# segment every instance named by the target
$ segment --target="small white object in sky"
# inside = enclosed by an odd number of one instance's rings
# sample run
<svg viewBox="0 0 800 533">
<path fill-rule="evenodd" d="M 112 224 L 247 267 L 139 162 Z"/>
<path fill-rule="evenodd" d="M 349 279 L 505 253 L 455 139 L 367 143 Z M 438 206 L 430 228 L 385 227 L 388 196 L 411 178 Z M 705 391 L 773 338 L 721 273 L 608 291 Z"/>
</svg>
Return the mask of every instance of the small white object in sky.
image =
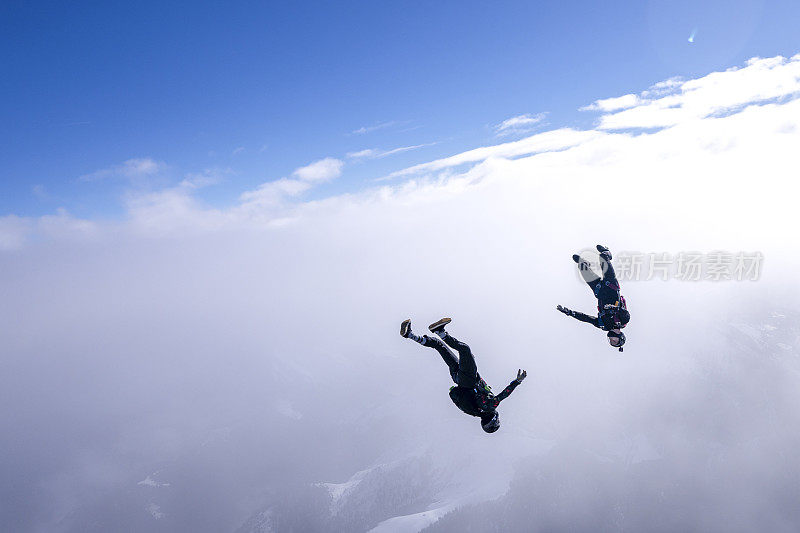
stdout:
<svg viewBox="0 0 800 533">
<path fill-rule="evenodd" d="M 694 43 L 694 41 L 697 31 L 696 27 L 692 32 L 688 40 L 689 43 Z"/>
</svg>

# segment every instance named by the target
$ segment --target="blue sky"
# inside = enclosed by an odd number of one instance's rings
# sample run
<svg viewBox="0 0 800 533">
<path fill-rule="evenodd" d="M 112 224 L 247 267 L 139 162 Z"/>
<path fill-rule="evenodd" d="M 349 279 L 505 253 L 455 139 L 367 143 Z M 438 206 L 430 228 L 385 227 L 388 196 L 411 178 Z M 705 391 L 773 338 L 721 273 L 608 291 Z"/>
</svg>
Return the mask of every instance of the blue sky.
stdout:
<svg viewBox="0 0 800 533">
<path fill-rule="evenodd" d="M 534 128 L 589 127 L 597 116 L 577 109 L 595 100 L 644 90 L 653 83 L 675 76 L 687 78 L 739 65 L 752 56 L 792 55 L 800 51 L 800 4 L 789 0 L 691 1 L 641 2 L 401 2 L 177 3 L 145 2 L 72 5 L 61 2 L 4 2 L 0 10 L 0 124 L 0 215 L 39 216 L 63 208 L 76 217 L 119 217 L 125 191 L 171 186 L 189 175 L 213 174 L 218 182 L 197 194 L 209 205 L 225 206 L 261 184 L 292 175 L 294 170 L 329 156 L 346 162 L 340 178 L 312 191 L 321 196 L 361 189 L 393 171 L 476 147 L 517 139 L 522 133 L 498 137 L 495 126 L 514 116 L 547 114 Z M 158 168 L 140 180 L 127 179 L 118 169 L 131 159 L 154 160 Z M 347 154 L 373 149 L 372 155 L 408 147 L 419 147 L 378 157 L 347 158 Z"/>
</svg>

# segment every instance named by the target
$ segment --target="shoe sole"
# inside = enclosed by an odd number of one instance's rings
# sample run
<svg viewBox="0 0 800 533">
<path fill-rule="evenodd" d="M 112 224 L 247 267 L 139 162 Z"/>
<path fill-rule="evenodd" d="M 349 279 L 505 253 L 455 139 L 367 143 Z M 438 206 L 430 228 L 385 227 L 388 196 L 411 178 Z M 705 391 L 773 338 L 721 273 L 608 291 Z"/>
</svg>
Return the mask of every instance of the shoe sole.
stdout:
<svg viewBox="0 0 800 533">
<path fill-rule="evenodd" d="M 412 320 L 409 319 L 402 321 L 401 326 L 400 333 L 402 337 L 407 338 L 410 332 L 411 328 L 411 321 Z"/>
<path fill-rule="evenodd" d="M 451 322 L 453 320 L 450 318 L 443 318 L 429 325 L 428 329 L 432 332 L 438 329 L 442 328 Z"/>
</svg>

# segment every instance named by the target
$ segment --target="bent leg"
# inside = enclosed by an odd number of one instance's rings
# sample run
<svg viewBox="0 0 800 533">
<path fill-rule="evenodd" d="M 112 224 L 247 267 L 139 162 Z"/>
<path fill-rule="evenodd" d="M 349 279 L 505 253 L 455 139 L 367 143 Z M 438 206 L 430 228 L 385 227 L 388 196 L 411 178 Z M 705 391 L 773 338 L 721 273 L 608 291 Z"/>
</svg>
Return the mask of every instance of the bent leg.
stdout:
<svg viewBox="0 0 800 533">
<path fill-rule="evenodd" d="M 449 369 L 451 377 L 455 383 L 458 383 L 457 378 L 459 370 L 459 360 L 455 355 L 442 341 L 437 338 L 425 335 L 425 340 L 426 338 L 425 346 L 429 346 L 437 351 L 447 365 Z"/>
<path fill-rule="evenodd" d="M 444 338 L 446 344 L 457 351 L 459 355 L 458 376 L 458 385 L 472 388 L 477 382 L 477 367 L 475 359 L 468 345 L 447 334 Z"/>
</svg>

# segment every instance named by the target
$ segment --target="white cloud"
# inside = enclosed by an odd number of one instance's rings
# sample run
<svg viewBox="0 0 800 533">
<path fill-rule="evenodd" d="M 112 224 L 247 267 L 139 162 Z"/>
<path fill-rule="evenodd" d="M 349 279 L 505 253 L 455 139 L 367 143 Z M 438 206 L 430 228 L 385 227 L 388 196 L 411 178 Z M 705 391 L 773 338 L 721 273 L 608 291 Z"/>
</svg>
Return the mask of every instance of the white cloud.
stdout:
<svg viewBox="0 0 800 533">
<path fill-rule="evenodd" d="M 377 150 L 373 149 L 366 149 L 358 151 L 347 153 L 347 157 L 356 159 L 361 158 L 375 158 L 376 154 L 381 153 Z"/>
<path fill-rule="evenodd" d="M 101 225 L 95 222 L 76 218 L 71 215 L 63 208 L 58 208 L 54 214 L 37 217 L 22 217 L 11 215 L 0 217 L 0 251 L 8 251 L 22 248 L 32 240 L 37 239 L 78 242 L 98 236 L 102 233 Z"/>
<path fill-rule="evenodd" d="M 136 233 L 157 237 L 171 235 L 186 235 L 202 232 L 213 231 L 224 227 L 229 216 L 218 210 L 204 207 L 195 199 L 191 192 L 192 188 L 179 186 L 154 192 L 138 193 L 130 193 L 126 199 L 129 229 Z"/>
<path fill-rule="evenodd" d="M 800 94 L 800 55 L 787 59 L 779 56 L 765 59 L 757 58 L 749 60 L 744 68 L 733 68 L 723 72 L 715 72 L 701 78 L 685 81 L 669 80 L 665 83 L 658 84 L 638 97 L 634 105 L 625 105 L 626 109 L 620 110 L 612 106 L 604 108 L 601 104 L 602 100 L 595 103 L 595 109 L 611 112 L 600 117 L 599 128 L 609 130 L 635 128 L 656 128 L 673 126 L 686 121 L 734 112 L 744 106 L 763 103 L 783 98 L 792 98 Z"/>
<path fill-rule="evenodd" d="M 522 134 L 531 131 L 535 125 L 539 124 L 543 120 L 546 115 L 541 113 L 536 115 L 524 114 L 507 119 L 498 125 L 494 126 L 495 134 L 501 137 L 516 134 Z"/>
<path fill-rule="evenodd" d="M 102 231 L 101 226 L 96 222 L 74 217 L 65 208 L 58 208 L 55 215 L 48 215 L 40 217 L 36 220 L 38 233 L 50 239 L 57 239 L 79 241 L 93 238 L 99 236 Z"/>
<path fill-rule="evenodd" d="M 156 175 L 166 169 L 166 165 L 151 158 L 134 158 L 125 161 L 121 164 L 105 168 L 79 177 L 79 181 L 96 181 L 111 178 L 119 178 L 134 179 L 147 177 Z"/>
<path fill-rule="evenodd" d="M 210 168 L 198 173 L 187 173 L 179 184 L 179 187 L 194 189 L 198 189 L 219 183 L 228 175 L 233 173 L 232 169 L 216 168 Z"/>
<path fill-rule="evenodd" d="M 290 178 L 283 178 L 264 183 L 255 189 L 240 193 L 238 204 L 226 210 L 217 209 L 202 205 L 194 198 L 194 190 L 218 182 L 222 176 L 231 172 L 227 169 L 209 169 L 200 174 L 188 174 L 179 185 L 153 192 L 129 193 L 126 202 L 131 222 L 138 232 L 151 232 L 158 235 L 174 235 L 182 232 L 215 231 L 246 223 L 263 224 L 285 224 L 284 217 L 292 202 L 315 185 L 339 177 L 344 163 L 337 159 L 329 157 L 296 169 Z"/>
<path fill-rule="evenodd" d="M 297 169 L 291 174 L 295 177 L 303 181 L 312 182 L 322 182 L 331 180 L 340 177 L 344 163 L 338 159 L 328 157 Z"/>
<path fill-rule="evenodd" d="M 509 158 L 532 154 L 565 149 L 587 141 L 597 136 L 598 132 L 588 131 L 582 131 L 566 128 L 550 131 L 531 136 L 520 140 L 471 150 L 456 155 L 417 165 L 391 173 L 390 175 L 383 179 L 394 178 L 441 170 L 466 164 L 482 161 L 494 157 Z"/>
<path fill-rule="evenodd" d="M 236 148 L 232 151 L 232 155 L 237 155 L 242 153 L 245 151 L 245 147 L 241 146 Z"/>
<path fill-rule="evenodd" d="M 679 77 L 674 77 L 661 81 L 654 84 L 646 91 L 642 92 L 642 96 L 647 97 L 651 97 L 660 96 L 672 92 L 675 88 L 680 86 L 685 80 Z"/>
<path fill-rule="evenodd" d="M 312 185 L 307 181 L 295 179 L 283 178 L 278 180 L 265 183 L 254 190 L 243 193 L 240 197 L 243 206 L 248 208 L 267 207 L 273 206 L 281 203 L 287 198 L 295 197 L 311 188 Z"/>
<path fill-rule="evenodd" d="M 702 78 L 685 81 L 673 78 L 657 83 L 640 95 L 631 94 L 597 101 L 587 108 L 604 111 L 597 130 L 582 131 L 566 129 L 548 131 L 513 142 L 479 148 L 448 157 L 393 172 L 384 179 L 403 177 L 434 172 L 486 160 L 493 157 L 510 158 L 540 153 L 564 150 L 597 139 L 601 131 L 632 128 L 653 128 L 673 126 L 684 122 L 737 111 L 748 105 L 758 104 L 782 98 L 791 98 L 800 94 L 800 55 L 787 59 L 780 57 L 750 60 L 744 68 L 713 73 Z"/>
<path fill-rule="evenodd" d="M 625 109 L 604 113 L 597 129 L 583 131 L 565 128 L 540 133 L 521 140 L 483 147 L 396 171 L 389 178 L 414 177 L 394 187 L 382 187 L 357 194 L 304 203 L 300 199 L 313 185 L 340 176 L 344 162 L 329 157 L 295 170 L 290 177 L 267 183 L 241 194 L 237 205 L 226 209 L 213 209 L 196 202 L 192 188 L 202 185 L 206 177 L 187 177 L 180 186 L 147 195 L 130 196 L 126 205 L 139 227 L 168 227 L 173 219 L 177 228 L 219 228 L 292 219 L 302 213 L 347 202 L 409 200 L 422 193 L 426 197 L 444 192 L 464 191 L 486 178 L 511 184 L 515 180 L 534 180 L 539 184 L 563 182 L 564 191 L 552 192 L 555 204 L 568 202 L 567 191 L 592 190 L 596 181 L 614 183 L 615 197 L 640 210 L 669 201 L 688 209 L 692 204 L 709 218 L 720 212 L 699 203 L 711 196 L 727 199 L 728 205 L 746 201 L 739 192 L 755 198 L 750 181 L 755 174 L 775 180 L 770 191 L 787 185 L 786 169 L 796 168 L 790 157 L 798 133 L 797 102 L 784 99 L 800 92 L 799 56 L 792 58 L 753 59 L 743 68 L 714 73 L 695 80 L 683 81 L 672 79 L 655 85 L 641 95 L 601 100 L 597 109 Z M 659 131 L 635 136 L 608 132 L 612 124 L 641 125 L 635 113 L 652 113 L 658 117 L 646 123 L 669 126 Z M 37 227 L 30 220 L 5 219 L 5 248 L 17 246 Z M 347 155 L 352 158 L 374 157 L 414 147 L 403 147 L 391 151 L 365 150 Z M 769 209 L 764 218 L 773 221 L 776 211 Z M 783 202 L 792 195 L 781 195 L 772 202 Z M 131 163 L 130 168 L 154 168 Z M 717 177 L 725 176 L 726 184 L 721 186 Z M 751 213 L 755 206 L 747 202 L 747 208 Z"/>
<path fill-rule="evenodd" d="M 416 150 L 421 148 L 435 145 L 437 143 L 426 143 L 417 145 L 400 147 L 388 150 L 366 149 L 359 151 L 347 153 L 347 157 L 353 159 L 375 159 L 382 158 L 404 152 Z"/>
<path fill-rule="evenodd" d="M 630 108 L 639 104 L 640 100 L 638 95 L 634 94 L 629 94 L 618 97 L 598 100 L 591 105 L 580 108 L 583 111 L 600 111 L 607 112 Z"/>
<path fill-rule="evenodd" d="M 375 131 L 383 129 L 388 128 L 397 124 L 397 121 L 389 121 L 381 123 L 371 126 L 364 126 L 353 131 L 350 133 L 357 135 L 361 135 Z"/>
</svg>

